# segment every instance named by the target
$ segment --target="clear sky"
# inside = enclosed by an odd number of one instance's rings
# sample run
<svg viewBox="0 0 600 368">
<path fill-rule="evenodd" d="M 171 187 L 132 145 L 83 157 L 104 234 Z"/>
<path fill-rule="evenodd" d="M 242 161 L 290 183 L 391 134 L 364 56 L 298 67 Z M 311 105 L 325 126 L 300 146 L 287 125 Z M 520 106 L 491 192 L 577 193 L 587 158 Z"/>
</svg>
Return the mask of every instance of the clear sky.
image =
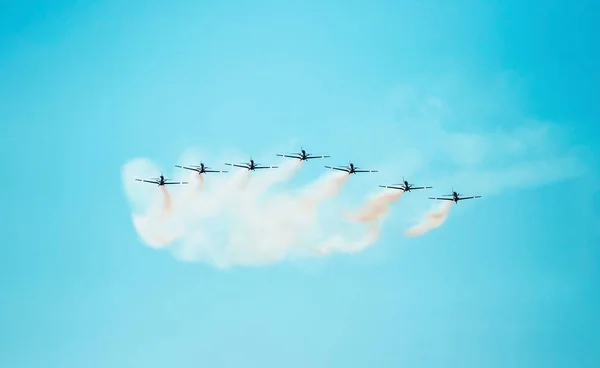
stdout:
<svg viewBox="0 0 600 368">
<path fill-rule="evenodd" d="M 600 184 L 598 168 L 600 57 L 597 1 L 405 1 L 163 1 L 13 0 L 0 4 L 0 158 L 3 171 L 0 246 L 0 367 L 367 367 L 600 367 Z M 345 203 L 359 204 L 379 184 L 397 183 L 404 174 L 414 183 L 435 185 L 429 193 L 411 193 L 394 205 L 377 243 L 362 252 L 255 267 L 239 266 L 224 270 L 202 262 L 182 262 L 169 253 L 144 246 L 134 230 L 121 179 L 121 165 L 136 157 L 149 157 L 168 173 L 184 150 L 195 145 L 219 158 L 230 150 L 276 161 L 274 154 L 297 143 L 315 153 L 332 155 L 331 164 L 346 164 L 350 158 L 366 168 L 380 169 L 380 175 L 353 176 L 342 196 Z M 445 194 L 453 187 L 466 194 L 483 194 L 483 199 L 458 203 L 445 225 L 419 238 L 406 238 L 402 232 L 431 205 L 426 196 Z M 297 180 L 310 180 L 323 170 L 321 161 L 305 169 Z"/>
</svg>

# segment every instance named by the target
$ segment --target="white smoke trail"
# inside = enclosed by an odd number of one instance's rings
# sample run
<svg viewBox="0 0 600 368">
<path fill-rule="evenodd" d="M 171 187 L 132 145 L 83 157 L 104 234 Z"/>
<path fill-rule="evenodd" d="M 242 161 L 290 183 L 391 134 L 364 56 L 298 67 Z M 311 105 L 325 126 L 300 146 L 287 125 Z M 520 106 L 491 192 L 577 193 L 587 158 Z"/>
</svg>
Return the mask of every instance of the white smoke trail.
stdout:
<svg viewBox="0 0 600 368">
<path fill-rule="evenodd" d="M 387 189 L 368 199 L 360 209 L 353 213 L 351 213 L 346 216 L 350 221 L 359 222 L 371 222 L 380 220 L 389 213 L 389 209 L 390 205 L 398 201 L 402 197 L 403 191 L 399 190 L 393 190 Z"/>
<path fill-rule="evenodd" d="M 362 251 L 375 243 L 379 240 L 381 229 L 381 221 L 389 212 L 390 205 L 399 200 L 404 192 L 401 191 L 388 189 L 377 194 L 367 199 L 363 205 L 356 211 L 346 213 L 345 218 L 349 222 L 366 224 L 366 233 L 362 227 L 359 227 L 359 232 L 353 231 L 350 232 L 346 231 L 344 235 L 338 234 L 331 236 L 320 244 L 315 250 L 316 254 L 325 255 L 333 252 L 354 253 Z"/>
<path fill-rule="evenodd" d="M 380 227 L 374 223 L 369 223 L 367 226 L 367 232 L 362 236 L 348 235 L 344 236 L 339 234 L 334 235 L 325 240 L 317 249 L 317 254 L 326 255 L 334 252 L 351 253 L 357 253 L 367 248 L 373 244 L 379 239 L 380 233 Z"/>
<path fill-rule="evenodd" d="M 348 180 L 349 174 L 337 172 L 328 173 L 300 190 L 278 190 L 277 186 L 291 179 L 302 166 L 302 161 L 290 160 L 284 162 L 278 169 L 250 172 L 244 169 L 236 170 L 229 174 L 216 174 L 200 175 L 192 172 L 187 178 L 191 185 L 176 186 L 169 216 L 146 210 L 142 216 L 134 215 L 134 224 L 142 240 L 152 247 L 170 247 L 176 257 L 186 261 L 204 261 L 223 268 L 239 265 L 263 265 L 278 262 L 287 258 L 328 255 L 333 252 L 357 252 L 377 241 L 379 229 L 373 226 L 366 228 L 362 226 L 344 227 L 342 217 L 334 213 L 323 219 L 321 211 L 324 204 L 338 195 Z M 157 171 L 148 161 L 136 160 L 126 164 L 123 173 L 127 195 L 133 200 L 141 191 L 153 185 L 133 182 L 134 173 L 139 177 L 155 176 Z M 343 236 L 332 233 L 331 228 L 340 228 Z"/>
<path fill-rule="evenodd" d="M 140 237 L 145 243 L 154 248 L 165 248 L 182 236 L 182 229 L 172 218 L 162 218 L 150 215 L 133 215 L 132 218 L 134 225 Z"/>
<path fill-rule="evenodd" d="M 177 220 L 173 215 L 173 200 L 169 192 L 164 186 L 157 190 L 157 187 L 151 184 L 141 186 L 139 182 L 134 181 L 135 178 L 146 178 L 154 176 L 160 171 L 149 161 L 144 159 L 137 159 L 122 167 L 122 176 L 126 192 L 134 208 L 134 212 L 132 215 L 132 220 L 140 238 L 147 244 L 154 248 L 164 248 L 180 237 L 182 233 L 182 228 L 177 224 Z"/>
<path fill-rule="evenodd" d="M 442 225 L 446 220 L 449 213 L 453 206 L 454 202 L 450 201 L 444 201 L 437 209 L 431 212 L 426 214 L 422 220 L 412 227 L 405 231 L 405 235 L 413 237 L 420 236 Z"/>
<path fill-rule="evenodd" d="M 190 236 L 185 237 L 181 250 L 177 255 L 181 258 L 189 260 L 210 260 L 223 268 L 233 264 L 258 265 L 273 263 L 288 257 L 300 256 L 310 253 L 309 249 L 318 241 L 320 234 L 318 215 L 318 206 L 326 200 L 336 195 L 347 180 L 336 173 L 329 174 L 308 188 L 297 193 L 277 193 L 267 195 L 267 188 L 290 177 L 290 173 L 283 169 L 280 177 L 274 175 L 257 182 L 250 181 L 246 187 L 240 190 L 236 183 L 236 174 L 232 177 L 233 185 L 218 186 L 221 190 L 211 191 L 212 200 L 210 214 L 218 214 L 217 217 L 204 216 L 201 220 L 193 217 L 188 225 Z"/>
</svg>

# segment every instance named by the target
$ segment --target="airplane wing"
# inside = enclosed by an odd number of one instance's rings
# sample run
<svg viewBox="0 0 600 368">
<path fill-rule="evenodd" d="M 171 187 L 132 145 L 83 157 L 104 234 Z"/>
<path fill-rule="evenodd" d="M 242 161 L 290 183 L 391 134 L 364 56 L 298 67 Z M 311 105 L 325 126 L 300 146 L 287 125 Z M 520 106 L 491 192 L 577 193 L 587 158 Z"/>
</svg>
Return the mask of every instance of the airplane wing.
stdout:
<svg viewBox="0 0 600 368">
<path fill-rule="evenodd" d="M 455 199 L 451 198 L 447 198 L 437 197 L 433 198 L 431 197 L 428 199 L 439 200 L 443 200 L 452 201 Z"/>
<path fill-rule="evenodd" d="M 247 165 L 242 165 L 227 163 L 224 164 L 227 165 L 236 167 L 249 169 L 248 168 L 250 167 Z"/>
<path fill-rule="evenodd" d="M 345 168 L 334 167 L 328 166 L 324 166 L 327 168 L 340 171 L 349 172 L 349 169 Z"/>
<path fill-rule="evenodd" d="M 207 173 L 227 173 L 228 171 L 212 170 L 206 170 L 206 168 L 204 172 Z"/>
<path fill-rule="evenodd" d="M 189 167 L 177 165 L 174 166 L 180 168 L 182 168 L 183 169 L 195 171 L 199 171 L 201 169 L 193 167 Z"/>
<path fill-rule="evenodd" d="M 389 186 L 384 186 L 380 185 L 379 187 L 392 189 L 403 190 L 405 189 L 403 187 Z"/>
<path fill-rule="evenodd" d="M 364 172 L 379 172 L 376 170 L 354 170 L 355 173 Z"/>
<path fill-rule="evenodd" d="M 423 186 L 421 187 L 410 187 L 411 190 L 422 189 L 429 189 L 433 187 L 429 186 Z"/>
<path fill-rule="evenodd" d="M 470 199 L 481 198 L 481 196 L 471 196 L 469 197 L 459 197 L 458 200 L 465 200 Z"/>
<path fill-rule="evenodd" d="M 315 156 L 311 155 L 311 156 L 306 157 L 306 159 L 313 159 L 324 158 L 328 158 L 331 156 Z"/>
<path fill-rule="evenodd" d="M 255 166 L 254 169 L 267 169 L 278 168 L 278 166 Z"/>
<path fill-rule="evenodd" d="M 137 181 L 149 183 L 155 184 L 159 184 L 159 182 L 157 181 L 152 181 L 140 179 L 134 179 Z"/>
<path fill-rule="evenodd" d="M 188 182 L 165 182 L 164 184 L 166 185 L 175 184 L 188 184 Z"/>
<path fill-rule="evenodd" d="M 291 155 L 277 154 L 277 156 L 282 157 L 291 158 L 300 159 L 302 158 L 298 155 Z"/>
</svg>

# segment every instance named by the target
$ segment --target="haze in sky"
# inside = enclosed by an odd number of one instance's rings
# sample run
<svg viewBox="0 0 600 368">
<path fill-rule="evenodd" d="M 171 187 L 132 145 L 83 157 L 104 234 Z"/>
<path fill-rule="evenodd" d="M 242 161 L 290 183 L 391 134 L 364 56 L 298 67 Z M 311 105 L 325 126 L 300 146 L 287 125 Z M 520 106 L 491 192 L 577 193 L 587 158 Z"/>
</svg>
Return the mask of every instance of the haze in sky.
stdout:
<svg viewBox="0 0 600 368">
<path fill-rule="evenodd" d="M 600 363 L 600 211 L 598 66 L 598 2 L 438 1 L 114 1 L 22 1 L 0 4 L 0 158 L 4 172 L 0 240 L 0 366 L 13 367 L 379 367 L 597 367 Z M 161 175 L 191 184 L 164 189 L 132 180 Z M 378 188 L 404 179 L 434 188 L 406 193 Z M 250 160 L 281 168 L 248 173 L 223 165 Z M 228 172 L 209 174 L 202 178 L 174 166 L 200 163 Z M 427 199 L 452 192 L 483 197 L 450 205 Z M 378 173 L 337 174 L 323 167 L 350 163 Z M 331 158 L 300 162 L 275 156 L 300 150 Z"/>
</svg>

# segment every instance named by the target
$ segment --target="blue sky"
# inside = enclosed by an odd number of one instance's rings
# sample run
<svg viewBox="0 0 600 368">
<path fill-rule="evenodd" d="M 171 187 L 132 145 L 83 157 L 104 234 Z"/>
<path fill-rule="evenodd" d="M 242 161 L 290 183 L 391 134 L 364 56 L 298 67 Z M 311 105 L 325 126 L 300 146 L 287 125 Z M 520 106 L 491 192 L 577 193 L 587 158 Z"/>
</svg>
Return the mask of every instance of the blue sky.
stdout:
<svg viewBox="0 0 600 368">
<path fill-rule="evenodd" d="M 0 365 L 14 367 L 190 367 L 194 366 L 329 367 L 449 367 L 596 367 L 600 362 L 599 269 L 600 187 L 598 172 L 598 50 L 597 1 L 578 2 L 374 1 L 213 1 L 129 1 L 16 1 L 0 5 L 0 157 L 4 171 L 0 269 Z M 353 176 L 339 201 L 356 205 L 379 184 L 395 183 L 405 174 L 418 184 L 434 184 L 433 194 L 445 194 L 452 186 L 467 194 L 484 194 L 484 199 L 458 204 L 442 227 L 419 238 L 405 238 L 402 232 L 430 206 L 424 193 L 407 196 L 393 206 L 378 243 L 363 252 L 255 267 L 236 267 L 224 271 L 205 263 L 181 262 L 166 252 L 147 248 L 135 234 L 121 180 L 121 166 L 133 157 L 148 157 L 168 172 L 186 148 L 196 145 L 216 159 L 232 151 L 267 159 L 298 142 L 315 153 L 332 154 L 335 165 L 354 160 L 361 166 L 380 169 L 380 176 Z M 297 184 L 321 174 L 320 163 L 301 172 Z"/>
</svg>

